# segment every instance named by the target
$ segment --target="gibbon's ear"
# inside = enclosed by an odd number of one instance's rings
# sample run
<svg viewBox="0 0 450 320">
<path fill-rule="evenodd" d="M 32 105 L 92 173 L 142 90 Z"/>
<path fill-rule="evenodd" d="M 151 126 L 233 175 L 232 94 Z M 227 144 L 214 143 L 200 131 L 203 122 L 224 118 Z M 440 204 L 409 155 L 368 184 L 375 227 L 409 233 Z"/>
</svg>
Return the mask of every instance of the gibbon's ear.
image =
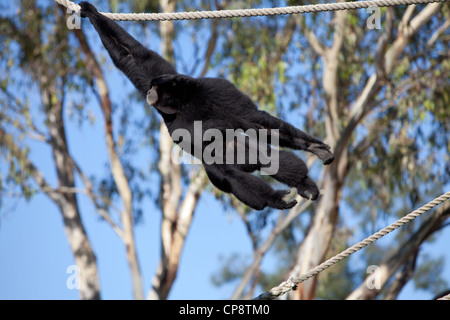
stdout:
<svg viewBox="0 0 450 320">
<path fill-rule="evenodd" d="M 147 92 L 146 99 L 149 105 L 153 106 L 154 105 L 158 102 L 158 98 L 157 87 L 155 86 L 151 86 L 150 90 Z"/>
<path fill-rule="evenodd" d="M 158 88 L 156 85 L 152 85 L 151 89 L 147 92 L 146 101 L 147 99 L 148 104 L 155 107 L 162 112 L 166 114 L 174 114 L 178 112 L 179 110 L 175 107 L 165 104 L 165 101 L 163 101 L 158 93 Z"/>
</svg>

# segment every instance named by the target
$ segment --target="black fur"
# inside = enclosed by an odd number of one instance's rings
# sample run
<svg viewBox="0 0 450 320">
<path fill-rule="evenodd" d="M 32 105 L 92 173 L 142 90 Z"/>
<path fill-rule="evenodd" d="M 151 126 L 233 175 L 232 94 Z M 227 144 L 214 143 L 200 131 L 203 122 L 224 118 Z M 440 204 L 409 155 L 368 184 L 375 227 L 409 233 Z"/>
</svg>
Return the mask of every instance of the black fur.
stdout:
<svg viewBox="0 0 450 320">
<path fill-rule="evenodd" d="M 303 150 L 315 153 L 326 165 L 335 160 L 329 146 L 299 130 L 287 123 L 257 108 L 250 98 L 241 92 L 227 80 L 215 78 L 194 78 L 178 74 L 173 66 L 159 55 L 143 46 L 113 21 L 97 12 L 96 8 L 87 2 L 81 2 L 81 17 L 88 17 L 100 36 L 103 44 L 109 53 L 114 63 L 132 82 L 143 95 L 151 98 L 150 89 L 157 95 L 154 105 L 163 118 L 171 134 L 176 130 L 182 128 L 194 134 L 194 121 L 201 121 L 203 132 L 209 129 L 217 129 L 224 133 L 226 129 L 257 129 L 278 130 L 279 146 Z M 258 161 L 251 165 L 246 155 L 246 162 L 242 164 L 203 163 L 210 181 L 223 192 L 232 193 L 241 201 L 252 208 L 261 210 L 268 206 L 273 208 L 284 209 L 292 208 L 296 204 L 295 200 L 287 202 L 282 199 L 289 192 L 282 190 L 276 191 L 265 181 L 250 173 L 265 168 L 258 152 Z M 320 194 L 316 185 L 308 176 L 308 170 L 304 162 L 291 152 L 281 150 L 277 159 L 280 170 L 271 176 L 290 187 L 295 187 L 300 195 L 308 199 L 316 200 Z M 202 151 L 208 143 L 202 142 L 200 146 L 192 142 L 193 148 Z M 225 146 L 236 145 L 235 141 L 223 141 Z M 246 144 L 244 149 L 250 152 L 255 152 Z M 266 146 L 266 151 L 271 154 L 270 146 Z"/>
</svg>

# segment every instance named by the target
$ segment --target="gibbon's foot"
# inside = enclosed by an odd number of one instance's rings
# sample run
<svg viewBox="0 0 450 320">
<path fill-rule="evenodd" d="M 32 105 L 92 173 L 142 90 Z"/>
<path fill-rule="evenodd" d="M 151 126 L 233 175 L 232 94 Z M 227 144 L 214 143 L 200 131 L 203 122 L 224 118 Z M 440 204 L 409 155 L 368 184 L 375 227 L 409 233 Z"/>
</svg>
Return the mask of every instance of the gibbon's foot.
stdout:
<svg viewBox="0 0 450 320">
<path fill-rule="evenodd" d="M 296 200 L 292 200 L 288 202 L 284 201 L 282 198 L 291 192 L 288 190 L 278 190 L 274 192 L 274 193 L 271 197 L 268 202 L 268 206 L 276 209 L 280 209 L 282 210 L 286 209 L 290 209 L 296 205 L 297 201 Z"/>
<path fill-rule="evenodd" d="M 322 143 L 320 144 L 316 143 L 312 143 L 308 148 L 308 152 L 309 151 L 313 153 L 321 159 L 324 165 L 328 165 L 332 163 L 333 162 L 335 157 L 334 156 L 330 151 L 331 148 L 327 145 Z"/>
<path fill-rule="evenodd" d="M 318 196 L 319 196 L 320 192 L 316 184 L 308 177 L 306 177 L 297 187 L 298 194 L 304 198 L 310 200 L 314 201 L 317 200 Z"/>
</svg>

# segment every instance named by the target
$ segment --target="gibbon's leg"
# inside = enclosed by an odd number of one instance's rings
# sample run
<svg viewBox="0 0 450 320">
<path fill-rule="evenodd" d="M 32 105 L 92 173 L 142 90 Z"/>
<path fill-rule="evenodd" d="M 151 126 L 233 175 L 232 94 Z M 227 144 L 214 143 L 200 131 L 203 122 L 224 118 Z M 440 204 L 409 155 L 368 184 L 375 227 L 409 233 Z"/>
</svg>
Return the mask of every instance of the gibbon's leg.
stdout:
<svg viewBox="0 0 450 320">
<path fill-rule="evenodd" d="M 246 144 L 246 151 L 245 163 L 234 165 L 240 170 L 246 172 L 251 172 L 273 166 L 277 169 L 275 173 L 269 175 L 278 181 L 292 188 L 296 187 L 298 194 L 307 199 L 316 200 L 318 197 L 320 192 L 316 184 L 308 176 L 308 169 L 305 163 L 293 153 L 285 150 L 278 150 L 278 154 L 273 153 L 268 145 L 263 154 L 254 150 Z M 257 163 L 249 163 L 249 155 L 251 154 L 257 155 Z M 277 162 L 276 164 L 270 163 L 269 162 Z"/>
<path fill-rule="evenodd" d="M 269 129 L 279 129 L 279 140 L 280 146 L 303 150 L 311 152 L 318 156 L 322 160 L 324 164 L 329 164 L 334 160 L 334 156 L 330 151 L 330 147 L 319 140 L 294 127 L 288 123 L 265 112 L 260 110 L 258 110 L 249 116 L 248 120 L 260 125 L 264 128 Z"/>
<path fill-rule="evenodd" d="M 277 209 L 290 209 L 297 203 L 295 200 L 288 202 L 284 201 L 282 198 L 289 193 L 289 191 L 283 190 L 275 190 L 270 187 L 270 185 L 263 180 L 251 174 L 239 170 L 232 165 L 205 165 L 206 172 L 211 182 L 219 189 L 225 192 L 234 194 L 241 202 L 256 210 L 262 210 L 267 206 Z"/>
<path fill-rule="evenodd" d="M 305 163 L 301 159 L 291 152 L 285 151 L 279 151 L 279 169 L 277 173 L 271 176 L 281 182 L 291 187 L 297 188 L 298 194 L 307 199 L 314 200 L 318 198 L 320 192 L 315 182 L 308 177 L 308 169 Z"/>
<path fill-rule="evenodd" d="M 143 46 L 122 28 L 112 20 L 99 13 L 95 7 L 87 2 L 81 2 L 81 17 L 88 17 L 90 21 L 97 31 L 105 48 L 106 48 L 115 65 L 129 78 L 140 92 L 146 95 L 150 87 L 150 81 L 157 76 L 164 74 L 175 74 L 176 70 L 170 63 L 155 52 L 148 49 Z"/>
</svg>

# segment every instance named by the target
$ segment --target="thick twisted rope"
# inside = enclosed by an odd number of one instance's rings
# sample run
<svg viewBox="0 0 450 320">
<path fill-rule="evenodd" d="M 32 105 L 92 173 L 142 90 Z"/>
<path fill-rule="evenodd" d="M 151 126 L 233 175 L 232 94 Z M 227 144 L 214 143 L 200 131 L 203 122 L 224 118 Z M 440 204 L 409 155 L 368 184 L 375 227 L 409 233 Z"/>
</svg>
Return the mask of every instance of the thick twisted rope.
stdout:
<svg viewBox="0 0 450 320">
<path fill-rule="evenodd" d="M 179 12 L 177 13 L 101 13 L 113 20 L 128 21 L 146 21 L 185 20 L 200 19 L 221 18 L 247 17 L 281 15 L 330 11 L 357 9 L 373 7 L 387 7 L 400 5 L 423 4 L 438 2 L 444 2 L 449 0 L 374 0 L 370 1 L 359 1 L 331 3 L 308 5 L 271 8 L 253 9 L 220 10 L 212 11 Z M 79 14 L 80 10 L 79 5 L 67 0 L 53 0 L 56 2 L 70 9 Z"/>
<path fill-rule="evenodd" d="M 311 278 L 321 272 L 330 267 L 354 253 L 362 249 L 388 234 L 389 233 L 412 221 L 421 215 L 442 203 L 450 199 L 450 191 L 449 191 L 418 209 L 405 216 L 383 229 L 349 248 L 312 269 L 308 272 L 297 278 L 292 277 L 278 286 L 273 288 L 267 292 L 260 295 L 253 299 L 258 300 L 266 300 L 273 299 L 294 289 L 301 283 Z"/>
<path fill-rule="evenodd" d="M 447 295 L 446 295 L 436 300 L 449 300 L 450 302 L 450 294 L 449 294 Z"/>
</svg>

